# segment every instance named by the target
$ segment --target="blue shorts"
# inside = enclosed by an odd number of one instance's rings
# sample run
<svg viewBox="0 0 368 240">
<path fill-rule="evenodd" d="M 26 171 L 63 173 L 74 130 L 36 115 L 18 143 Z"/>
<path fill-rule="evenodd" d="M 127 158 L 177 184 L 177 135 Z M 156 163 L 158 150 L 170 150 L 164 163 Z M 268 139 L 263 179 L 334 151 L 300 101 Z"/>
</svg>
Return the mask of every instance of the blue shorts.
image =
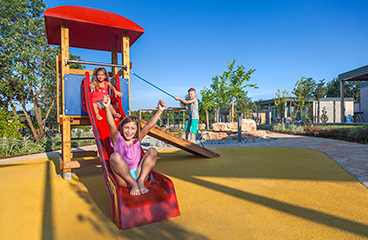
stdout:
<svg viewBox="0 0 368 240">
<path fill-rule="evenodd" d="M 102 105 L 102 101 L 96 101 L 98 102 L 94 102 L 100 105 L 100 109 L 104 109 L 104 106 Z"/>
<path fill-rule="evenodd" d="M 137 168 L 136 168 L 132 170 L 129 170 L 131 175 L 135 181 L 136 179 L 137 181 L 136 177 L 137 178 L 136 174 L 137 176 Z M 149 179 L 148 178 L 148 176 L 147 176 L 145 180 Z"/>
<path fill-rule="evenodd" d="M 197 130 L 199 119 L 191 119 L 193 120 L 188 120 L 187 122 L 184 130 L 187 132 L 189 132 L 195 134 L 197 133 Z"/>
<path fill-rule="evenodd" d="M 136 168 L 132 170 L 130 170 L 130 173 L 134 180 L 138 180 L 136 179 L 137 169 L 137 168 Z"/>
</svg>

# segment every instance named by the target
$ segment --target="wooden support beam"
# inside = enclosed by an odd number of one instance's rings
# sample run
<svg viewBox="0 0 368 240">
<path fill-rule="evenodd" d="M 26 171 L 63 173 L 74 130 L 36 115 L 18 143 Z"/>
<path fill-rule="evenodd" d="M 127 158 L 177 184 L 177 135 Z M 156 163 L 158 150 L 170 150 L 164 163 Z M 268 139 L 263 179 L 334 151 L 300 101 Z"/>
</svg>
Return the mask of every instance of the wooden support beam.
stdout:
<svg viewBox="0 0 368 240">
<path fill-rule="evenodd" d="M 90 76 L 94 75 L 93 74 L 93 70 L 88 70 L 78 69 L 74 69 L 70 68 L 69 70 L 69 74 L 80 75 L 84 76 L 86 72 L 89 72 Z"/>
<path fill-rule="evenodd" d="M 83 137 L 81 138 L 71 138 L 72 142 L 74 140 L 92 140 L 96 138 L 92 137 Z"/>
<path fill-rule="evenodd" d="M 74 126 L 78 125 L 85 126 L 91 125 L 90 121 L 88 117 L 89 116 L 83 115 L 79 116 L 75 115 L 69 115 L 70 125 Z M 61 125 L 63 121 L 63 117 L 61 114 L 59 117 L 59 121 L 61 122 Z"/>
<path fill-rule="evenodd" d="M 100 165 L 101 163 L 99 159 L 94 159 L 90 160 L 70 161 L 64 163 L 64 169 L 70 169 L 70 170 L 75 168 L 88 167 L 93 167 L 97 165 Z"/>
<path fill-rule="evenodd" d="M 56 92 L 57 96 L 56 100 L 57 116 L 59 116 L 60 112 L 60 83 L 59 79 L 60 67 L 60 60 L 61 56 L 59 53 L 56 57 Z M 57 118 L 57 123 L 60 124 L 59 118 Z"/>
<path fill-rule="evenodd" d="M 131 102 L 130 83 L 130 48 L 129 50 L 130 45 L 130 41 L 129 37 L 128 32 L 124 31 L 122 35 L 122 64 L 127 66 L 123 73 L 123 78 L 128 79 L 128 85 L 129 103 L 129 114 L 131 114 Z"/>
<path fill-rule="evenodd" d="M 71 175 L 71 170 L 74 168 L 87 167 L 94 166 L 102 164 L 101 163 L 99 159 L 81 160 L 68 161 L 64 161 L 63 156 L 62 154 L 59 154 L 59 159 L 60 169 L 64 172 L 65 170 L 69 170 Z M 75 157 L 73 158 L 90 157 L 94 157 L 98 155 L 97 152 L 98 151 L 87 151 L 83 152 L 75 152 L 71 154 Z"/>
<path fill-rule="evenodd" d="M 71 154 L 73 159 L 74 158 L 90 157 L 93 157 L 98 156 L 98 152 L 97 151 L 93 151 L 94 150 L 90 151 L 84 151 L 72 152 Z"/>
<path fill-rule="evenodd" d="M 69 65 L 62 61 L 61 62 L 61 82 L 62 90 L 61 88 L 62 100 L 61 104 L 62 106 L 62 152 L 63 168 L 61 165 L 60 167 L 63 171 L 63 179 L 67 180 L 71 179 L 71 168 L 65 168 L 66 163 L 71 160 L 71 132 L 70 117 L 65 114 L 65 75 L 69 73 Z M 68 20 L 63 20 L 62 18 L 61 23 L 61 43 L 60 45 L 61 59 L 69 59 L 69 33 Z"/>
</svg>

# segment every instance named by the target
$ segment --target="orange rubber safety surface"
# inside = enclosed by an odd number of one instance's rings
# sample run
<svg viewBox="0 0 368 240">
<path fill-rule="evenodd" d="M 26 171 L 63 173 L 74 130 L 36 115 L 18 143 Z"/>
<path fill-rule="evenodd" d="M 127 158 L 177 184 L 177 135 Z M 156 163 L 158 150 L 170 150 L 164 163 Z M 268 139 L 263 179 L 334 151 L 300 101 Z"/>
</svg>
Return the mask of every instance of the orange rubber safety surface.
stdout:
<svg viewBox="0 0 368 240">
<path fill-rule="evenodd" d="M 155 169 L 171 178 L 174 184 L 180 209 L 181 216 L 139 227 L 120 231 L 112 221 L 110 207 L 110 196 L 103 178 L 101 167 L 93 167 L 77 169 L 73 172 L 72 180 L 67 181 L 63 180 L 57 167 L 58 159 L 55 157 L 0 163 L 0 239 L 7 239 L 368 239 L 368 190 L 325 154 L 317 151 L 303 149 L 266 147 L 259 148 L 217 149 L 221 156 L 217 158 L 209 159 L 198 157 L 183 151 L 173 152 L 161 152 Z"/>
</svg>

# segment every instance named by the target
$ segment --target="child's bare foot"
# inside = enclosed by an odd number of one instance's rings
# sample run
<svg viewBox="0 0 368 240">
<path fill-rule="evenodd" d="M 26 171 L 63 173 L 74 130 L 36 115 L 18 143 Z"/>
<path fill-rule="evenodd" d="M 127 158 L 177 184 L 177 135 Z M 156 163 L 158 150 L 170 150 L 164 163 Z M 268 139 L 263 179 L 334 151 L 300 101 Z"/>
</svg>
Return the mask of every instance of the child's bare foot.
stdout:
<svg viewBox="0 0 368 240">
<path fill-rule="evenodd" d="M 120 113 L 116 113 L 114 117 L 114 120 L 117 121 L 121 118 L 121 114 Z"/>
<path fill-rule="evenodd" d="M 130 193 L 130 195 L 135 195 L 133 196 L 141 195 L 141 192 L 137 184 L 133 185 L 132 185 Z"/>
<path fill-rule="evenodd" d="M 97 113 L 96 117 L 98 121 L 102 120 L 103 118 L 98 114 Z"/>
<path fill-rule="evenodd" d="M 140 190 L 141 194 L 144 194 L 149 192 L 149 189 L 145 187 L 144 182 L 140 183 L 142 182 L 138 182 L 138 186 Z"/>
</svg>

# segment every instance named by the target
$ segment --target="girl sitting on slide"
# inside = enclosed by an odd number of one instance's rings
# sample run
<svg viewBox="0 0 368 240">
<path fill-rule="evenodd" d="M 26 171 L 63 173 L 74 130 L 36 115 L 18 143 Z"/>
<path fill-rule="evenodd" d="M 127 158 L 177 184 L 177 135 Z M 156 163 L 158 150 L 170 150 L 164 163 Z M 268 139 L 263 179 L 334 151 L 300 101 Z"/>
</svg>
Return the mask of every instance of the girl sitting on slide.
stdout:
<svg viewBox="0 0 368 240">
<path fill-rule="evenodd" d="M 157 157 L 157 150 L 153 148 L 149 148 L 143 157 L 141 157 L 141 141 L 155 124 L 166 107 L 166 104 L 160 99 L 158 103 L 158 110 L 142 129 L 139 118 L 135 116 L 129 115 L 122 120 L 117 128 L 111 113 L 111 102 L 110 97 L 104 96 L 102 103 L 106 110 L 106 118 L 110 129 L 111 137 L 110 139 L 111 145 L 114 149 L 114 153 L 111 154 L 110 159 L 110 165 L 113 173 L 117 180 L 119 185 L 123 187 L 131 187 L 130 194 L 133 195 L 139 195 L 147 193 L 149 190 L 145 187 L 144 182 L 155 165 Z"/>
<path fill-rule="evenodd" d="M 105 68 L 98 68 L 94 70 L 94 71 L 92 79 L 92 83 L 90 85 L 91 89 L 93 89 L 92 95 L 92 99 L 93 105 L 97 120 L 101 120 L 103 119 L 99 114 L 99 109 L 103 109 L 102 100 L 103 100 L 103 96 L 109 96 L 109 87 L 113 91 L 115 96 L 121 97 L 122 93 L 117 91 L 115 87 L 110 83 L 108 78 L 107 76 L 107 72 Z M 121 114 L 116 112 L 113 108 L 114 107 L 110 106 L 111 112 L 115 118 L 120 118 Z"/>
</svg>

